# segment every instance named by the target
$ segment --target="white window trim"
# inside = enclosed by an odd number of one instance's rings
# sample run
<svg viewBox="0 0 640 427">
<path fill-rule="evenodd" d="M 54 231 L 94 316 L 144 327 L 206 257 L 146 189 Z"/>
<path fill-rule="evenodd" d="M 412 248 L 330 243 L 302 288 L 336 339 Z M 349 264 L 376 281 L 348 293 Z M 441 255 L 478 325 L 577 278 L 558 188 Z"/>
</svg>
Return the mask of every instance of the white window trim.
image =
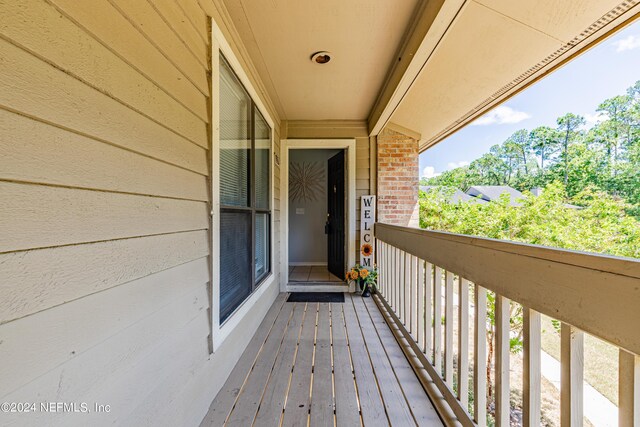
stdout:
<svg viewBox="0 0 640 427">
<path fill-rule="evenodd" d="M 275 283 L 277 261 L 274 257 L 275 250 L 275 206 L 274 183 L 275 164 L 274 159 L 274 142 L 275 128 L 274 121 L 258 94 L 251 83 L 249 78 L 215 21 L 211 20 L 212 30 L 211 57 L 211 83 L 212 87 L 211 106 L 212 118 L 211 177 L 211 198 L 212 202 L 211 223 L 211 276 L 212 280 L 210 304 L 213 352 L 215 352 L 250 312 L 269 288 Z M 258 288 L 221 324 L 219 320 L 220 306 L 220 270 L 219 266 L 220 252 L 220 207 L 219 192 L 220 186 L 218 173 L 219 169 L 219 123 L 220 65 L 219 56 L 222 53 L 252 99 L 259 111 L 267 122 L 271 129 L 271 163 L 269 180 L 270 198 L 270 274 L 262 280 Z"/>
<path fill-rule="evenodd" d="M 281 143 L 281 163 L 280 190 L 282 207 L 280 240 L 283 251 L 280 268 L 281 276 L 281 283 L 280 288 L 281 292 L 287 292 L 289 273 L 288 265 L 289 255 L 289 178 L 289 151 L 293 149 L 345 149 L 347 166 L 347 204 L 346 208 L 347 234 L 346 254 L 347 268 L 355 265 L 356 257 L 356 139 L 283 139 Z M 350 284 L 349 292 L 354 292 L 354 285 Z"/>
</svg>

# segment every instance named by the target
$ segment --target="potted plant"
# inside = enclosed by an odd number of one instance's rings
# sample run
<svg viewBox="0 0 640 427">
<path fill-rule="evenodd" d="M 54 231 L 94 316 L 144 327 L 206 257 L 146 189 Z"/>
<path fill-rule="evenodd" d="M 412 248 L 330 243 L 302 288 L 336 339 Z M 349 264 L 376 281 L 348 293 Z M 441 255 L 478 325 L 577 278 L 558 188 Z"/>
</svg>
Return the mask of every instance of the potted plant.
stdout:
<svg viewBox="0 0 640 427">
<path fill-rule="evenodd" d="M 362 267 L 358 263 L 354 267 L 347 271 L 345 276 L 348 283 L 355 282 L 357 286 L 361 291 L 361 295 L 364 297 L 369 297 L 372 292 L 375 293 L 377 286 L 377 269 L 375 265 L 372 270 Z"/>
</svg>

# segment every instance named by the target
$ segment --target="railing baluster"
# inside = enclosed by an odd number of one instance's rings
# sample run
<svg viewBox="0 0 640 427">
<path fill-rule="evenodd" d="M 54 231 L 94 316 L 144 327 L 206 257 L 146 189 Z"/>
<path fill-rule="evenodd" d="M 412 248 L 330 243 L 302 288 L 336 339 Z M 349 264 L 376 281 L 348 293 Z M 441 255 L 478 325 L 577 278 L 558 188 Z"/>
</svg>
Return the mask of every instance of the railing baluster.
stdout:
<svg viewBox="0 0 640 427">
<path fill-rule="evenodd" d="M 402 300 L 401 296 L 403 263 L 402 265 L 403 258 L 401 249 L 396 249 L 396 273 L 395 277 L 396 281 L 395 292 L 396 290 L 395 299 L 395 310 L 402 322 Z"/>
<path fill-rule="evenodd" d="M 450 271 L 446 271 L 445 282 L 445 381 L 452 391 L 454 387 L 453 378 L 453 363 L 454 357 L 453 350 L 454 346 L 453 342 L 454 320 L 453 311 L 454 313 L 454 275 Z"/>
<path fill-rule="evenodd" d="M 411 295 L 412 285 L 411 264 L 411 260 L 412 256 L 408 253 L 405 253 L 404 266 L 404 284 L 403 288 L 404 292 L 404 322 L 411 334 L 415 333 L 411 328 L 411 320 L 412 314 L 411 310 L 412 306 Z"/>
<path fill-rule="evenodd" d="M 540 425 L 541 409 L 541 315 L 536 311 L 523 307 L 523 415 L 523 427 L 532 427 Z"/>
<path fill-rule="evenodd" d="M 381 293 L 383 294 L 382 288 L 384 279 L 382 271 L 382 264 L 380 261 L 380 257 L 379 259 L 381 252 L 380 248 L 381 244 L 380 241 L 376 239 L 375 241 L 374 248 L 375 246 L 374 253 L 374 258 L 373 256 L 374 261 L 377 265 L 378 271 L 378 287 Z"/>
<path fill-rule="evenodd" d="M 425 262 L 421 259 L 417 258 L 417 314 L 416 318 L 417 320 L 417 342 L 421 350 L 425 353 L 425 329 L 426 325 L 425 308 Z"/>
<path fill-rule="evenodd" d="M 434 352 L 434 365 L 439 375 L 442 376 L 442 300 L 442 269 L 436 265 L 434 276 Z"/>
<path fill-rule="evenodd" d="M 469 281 L 459 276 L 458 288 L 459 296 L 458 316 L 459 320 L 458 361 L 458 398 L 461 402 L 464 409 L 467 410 L 468 406 L 469 374 L 469 296 Z"/>
<path fill-rule="evenodd" d="M 411 317 L 411 333 L 415 340 L 418 341 L 418 289 L 419 285 L 418 278 L 418 261 L 415 256 L 411 255 L 410 265 L 411 267 L 411 295 L 410 299 Z"/>
<path fill-rule="evenodd" d="M 400 296 L 399 304 L 400 312 L 400 317 L 404 325 L 407 325 L 406 318 L 406 297 L 405 299 L 406 291 L 406 279 L 405 275 L 406 263 L 406 252 L 401 251 L 400 264 L 399 262 L 400 275 L 399 273 L 400 281 L 399 279 L 400 286 L 399 290 Z"/>
<path fill-rule="evenodd" d="M 486 333 L 487 317 L 487 290 L 475 283 L 474 288 L 474 312 L 475 316 L 474 333 L 474 379 L 473 383 L 474 389 L 474 420 L 479 427 L 486 427 L 487 405 L 487 382 L 486 378 L 487 364 L 487 337 Z"/>
<path fill-rule="evenodd" d="M 428 360 L 432 363 L 434 363 L 433 347 L 433 299 L 434 301 L 433 292 L 433 280 L 434 278 L 433 265 L 427 261 L 425 264 L 425 334 L 424 340 L 425 344 L 424 350 Z"/>
<path fill-rule="evenodd" d="M 577 427 L 583 425 L 583 391 L 584 333 L 578 329 L 568 324 L 562 323 L 561 330 L 561 425 L 564 427 Z"/>
<path fill-rule="evenodd" d="M 619 427 L 640 427 L 640 357 L 630 353 L 620 348 L 619 353 Z"/>
<path fill-rule="evenodd" d="M 495 394 L 496 398 L 495 415 L 496 427 L 508 427 L 510 424 L 510 386 L 509 381 L 510 333 L 510 322 L 509 315 L 510 301 L 506 298 L 500 295 L 496 294 L 495 301 L 495 350 L 496 354 L 495 363 Z"/>
<path fill-rule="evenodd" d="M 396 247 L 392 247 L 391 260 L 392 265 L 391 280 L 392 284 L 391 291 L 391 305 L 395 312 L 398 313 L 397 300 L 397 266 L 398 250 Z"/>
<path fill-rule="evenodd" d="M 387 243 L 383 243 L 383 248 L 382 259 L 384 266 L 384 297 L 390 302 L 390 277 L 389 273 L 390 269 L 389 260 L 389 246 Z"/>
</svg>

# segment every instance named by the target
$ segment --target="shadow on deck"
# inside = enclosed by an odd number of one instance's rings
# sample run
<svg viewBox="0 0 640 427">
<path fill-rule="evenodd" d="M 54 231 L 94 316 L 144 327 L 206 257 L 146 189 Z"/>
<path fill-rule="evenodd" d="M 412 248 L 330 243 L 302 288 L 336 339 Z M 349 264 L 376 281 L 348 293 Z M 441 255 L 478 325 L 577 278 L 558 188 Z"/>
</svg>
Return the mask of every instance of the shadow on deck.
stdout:
<svg viewBox="0 0 640 427">
<path fill-rule="evenodd" d="M 225 384 L 213 402 L 201 426 L 299 426 L 303 425 L 320 426 L 389 425 L 398 426 L 421 425 L 436 426 L 442 423 L 426 393 L 373 300 L 345 294 L 345 303 L 285 303 L 285 295 L 281 294 L 275 302 Z"/>
</svg>

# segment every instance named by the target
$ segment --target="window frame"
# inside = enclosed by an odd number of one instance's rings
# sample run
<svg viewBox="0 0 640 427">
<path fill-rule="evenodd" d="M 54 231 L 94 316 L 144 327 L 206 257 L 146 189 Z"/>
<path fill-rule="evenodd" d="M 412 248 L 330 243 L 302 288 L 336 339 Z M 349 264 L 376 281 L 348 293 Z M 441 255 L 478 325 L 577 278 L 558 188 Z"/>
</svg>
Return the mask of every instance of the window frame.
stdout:
<svg viewBox="0 0 640 427">
<path fill-rule="evenodd" d="M 219 313 L 219 322 L 223 326 L 235 312 L 243 305 L 260 286 L 271 273 L 271 250 L 267 260 L 267 269 L 261 276 L 257 278 L 256 247 L 256 219 L 258 213 L 267 215 L 268 221 L 268 247 L 271 247 L 271 224 L 272 206 L 271 195 L 272 191 L 270 183 L 267 187 L 268 192 L 267 196 L 268 204 L 267 208 L 257 208 L 257 188 L 256 181 L 257 175 L 256 152 L 256 115 L 260 116 L 269 129 L 269 159 L 271 158 L 273 135 L 273 128 L 267 122 L 239 77 L 230 64 L 223 52 L 219 52 L 221 69 L 223 60 L 224 62 L 248 97 L 249 101 L 249 130 L 248 134 L 250 142 L 247 180 L 248 206 L 226 205 L 220 203 L 219 212 L 224 213 L 243 212 L 251 214 L 250 229 L 251 239 L 250 243 L 252 264 L 251 281 L 251 290 L 249 295 L 223 319 Z M 268 172 L 270 182 L 273 172 L 270 164 Z M 222 310 L 222 298 L 218 301 L 220 313 Z M 220 173 L 220 169 L 216 173 Z"/>
<path fill-rule="evenodd" d="M 275 254 L 275 201 L 274 174 L 276 170 L 275 153 L 276 124 L 235 54 L 218 27 L 212 21 L 211 60 L 211 123 L 212 141 L 210 153 L 211 165 L 210 183 L 211 205 L 211 225 L 210 240 L 211 254 L 210 258 L 211 278 L 209 297 L 209 312 L 211 328 L 210 349 L 215 352 L 242 321 L 257 311 L 261 312 L 267 309 L 271 302 L 271 298 L 261 298 L 267 293 L 271 294 L 279 285 L 276 280 L 277 270 L 274 260 Z M 256 208 L 257 213 L 265 212 L 268 216 L 267 263 L 269 270 L 256 280 L 255 273 L 255 235 L 256 219 L 255 210 L 252 216 L 252 290 L 248 297 L 225 318 L 224 322 L 220 322 L 220 214 L 223 207 L 240 211 L 246 208 L 235 206 L 225 206 L 220 204 L 220 157 L 219 153 L 220 147 L 219 111 L 220 103 L 220 55 L 223 55 L 230 69 L 248 94 L 252 105 L 251 132 L 254 132 L 255 113 L 259 114 L 270 130 L 269 144 L 268 209 Z M 255 175 L 255 139 L 252 134 L 251 171 Z M 255 191 L 252 191 L 252 203 L 254 203 Z"/>
</svg>

